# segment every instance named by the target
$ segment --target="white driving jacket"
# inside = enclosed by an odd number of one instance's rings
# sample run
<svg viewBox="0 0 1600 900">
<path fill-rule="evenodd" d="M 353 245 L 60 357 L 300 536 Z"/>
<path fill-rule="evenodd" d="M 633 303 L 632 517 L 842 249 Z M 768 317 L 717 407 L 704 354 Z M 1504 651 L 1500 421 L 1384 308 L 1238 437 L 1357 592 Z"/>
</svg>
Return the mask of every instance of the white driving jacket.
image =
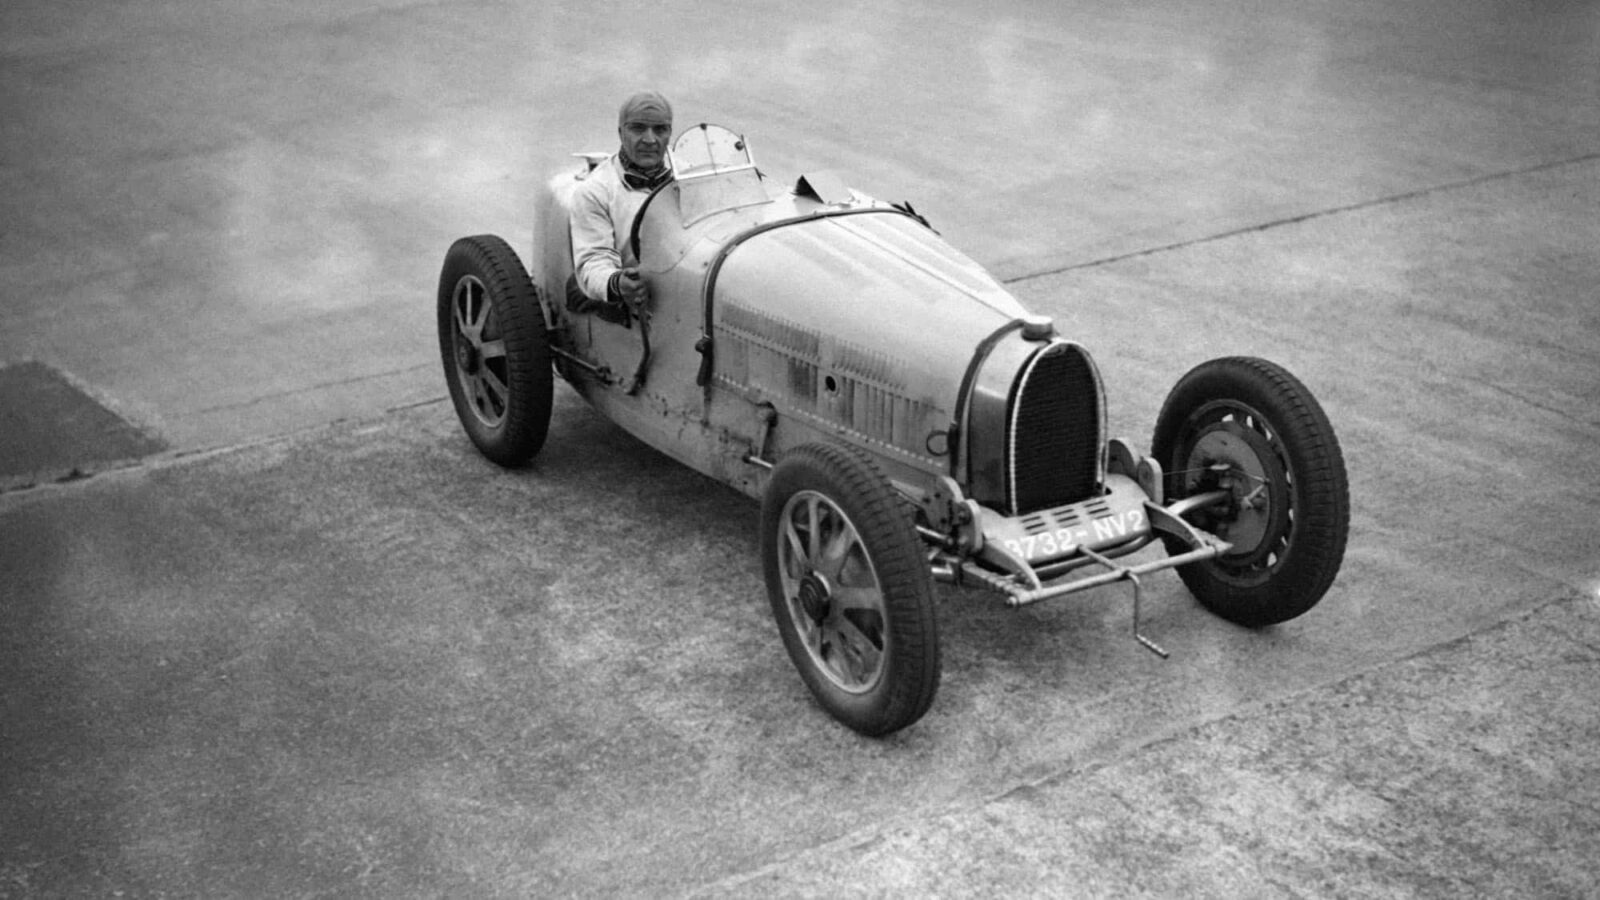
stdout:
<svg viewBox="0 0 1600 900">
<path fill-rule="evenodd" d="M 592 300 L 606 301 L 609 278 L 619 269 L 638 265 L 628 244 L 629 232 L 635 215 L 649 195 L 650 191 L 628 188 L 622 177 L 622 164 L 618 155 L 614 154 L 587 173 L 574 192 L 570 217 L 570 230 L 576 279 L 582 292 Z"/>
</svg>

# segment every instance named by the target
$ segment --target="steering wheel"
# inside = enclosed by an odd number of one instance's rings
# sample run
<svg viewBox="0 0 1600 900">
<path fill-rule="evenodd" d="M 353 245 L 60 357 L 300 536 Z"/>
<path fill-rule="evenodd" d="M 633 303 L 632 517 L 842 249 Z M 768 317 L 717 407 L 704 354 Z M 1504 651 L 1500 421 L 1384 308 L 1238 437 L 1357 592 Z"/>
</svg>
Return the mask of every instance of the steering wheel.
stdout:
<svg viewBox="0 0 1600 900">
<path fill-rule="evenodd" d="M 631 224 L 629 238 L 629 245 L 635 261 L 640 260 L 640 232 L 642 223 L 649 208 L 654 199 L 666 188 L 674 184 L 676 180 L 669 180 L 655 188 L 641 205 Z"/>
</svg>

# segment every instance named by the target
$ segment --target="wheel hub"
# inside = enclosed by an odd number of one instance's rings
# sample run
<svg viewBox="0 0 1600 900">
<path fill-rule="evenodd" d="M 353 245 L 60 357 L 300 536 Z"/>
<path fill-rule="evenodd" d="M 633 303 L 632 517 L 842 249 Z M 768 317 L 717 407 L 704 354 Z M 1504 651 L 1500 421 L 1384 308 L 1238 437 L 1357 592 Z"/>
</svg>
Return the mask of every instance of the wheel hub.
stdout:
<svg viewBox="0 0 1600 900">
<path fill-rule="evenodd" d="M 1283 470 L 1271 445 L 1263 435 L 1230 422 L 1211 429 L 1202 436 L 1195 446 L 1191 459 L 1196 469 L 1209 469 L 1206 478 L 1216 478 L 1214 486 L 1228 489 L 1232 495 L 1227 514 L 1211 524 L 1218 534 L 1234 545 L 1226 557 L 1234 563 L 1252 564 L 1271 551 L 1287 526 L 1285 498 L 1273 496 L 1285 481 Z"/>
<path fill-rule="evenodd" d="M 458 339 L 456 343 L 458 365 L 461 370 L 469 375 L 475 375 L 481 362 L 481 356 L 475 347 L 468 341 L 458 335 Z"/>
<path fill-rule="evenodd" d="M 806 615 L 815 622 L 820 623 L 828 616 L 831 608 L 831 588 L 826 578 L 819 573 L 811 572 L 802 579 L 799 585 L 799 600 Z"/>
</svg>

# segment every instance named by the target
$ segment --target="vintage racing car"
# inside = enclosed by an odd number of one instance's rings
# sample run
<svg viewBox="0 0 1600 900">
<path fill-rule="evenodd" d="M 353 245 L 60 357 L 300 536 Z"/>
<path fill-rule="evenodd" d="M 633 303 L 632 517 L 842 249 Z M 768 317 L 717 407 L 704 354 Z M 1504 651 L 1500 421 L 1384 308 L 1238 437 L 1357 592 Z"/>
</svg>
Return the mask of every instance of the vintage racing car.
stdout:
<svg viewBox="0 0 1600 900">
<path fill-rule="evenodd" d="M 763 567 L 769 600 L 788 654 L 822 707 L 865 735 L 884 735 L 917 721 L 933 702 L 941 673 L 932 580 L 987 588 L 1017 607 L 1116 582 L 1132 585 L 1134 636 L 1163 657 L 1167 653 L 1139 632 L 1141 577 L 1173 567 L 1200 603 L 1227 620 L 1256 628 L 1299 616 L 1320 601 L 1341 566 L 1348 526 L 1348 490 L 1341 450 L 1325 413 L 1301 382 L 1275 363 L 1243 356 L 1206 361 L 1181 378 L 1163 403 L 1147 457 L 1105 434 L 1104 386 L 1090 352 L 1029 311 L 981 267 L 945 243 L 912 208 L 871 199 L 824 172 L 781 184 L 757 170 L 744 137 L 715 125 L 698 125 L 680 134 L 670 151 L 677 178 L 651 194 L 632 223 L 630 238 L 652 299 L 620 322 L 569 310 L 573 260 L 567 221 L 572 192 L 605 154 L 553 175 L 540 192 L 530 268 L 497 236 L 462 237 L 445 256 L 437 297 L 439 344 L 450 395 L 465 432 L 488 459 L 512 467 L 537 454 L 546 438 L 556 372 L 601 413 L 662 453 L 760 500 Z M 1159 539 L 1167 555 L 1128 557 Z"/>
</svg>

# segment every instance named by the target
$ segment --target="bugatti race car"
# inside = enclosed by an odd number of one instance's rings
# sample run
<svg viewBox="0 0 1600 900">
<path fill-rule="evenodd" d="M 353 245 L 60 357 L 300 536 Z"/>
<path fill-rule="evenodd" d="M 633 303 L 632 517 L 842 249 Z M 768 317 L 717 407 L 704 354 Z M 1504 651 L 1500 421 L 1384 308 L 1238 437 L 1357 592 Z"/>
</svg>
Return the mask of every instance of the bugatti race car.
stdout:
<svg viewBox="0 0 1600 900">
<path fill-rule="evenodd" d="M 911 207 L 874 200 L 826 172 L 779 184 L 756 168 L 745 138 L 717 125 L 699 125 L 682 132 L 670 151 L 676 178 L 648 195 L 628 234 L 651 298 L 622 317 L 572 312 L 573 256 L 567 223 L 573 191 L 605 155 L 592 155 L 548 179 L 539 193 L 530 267 L 498 236 L 462 237 L 446 253 L 436 300 L 441 359 L 452 402 L 467 436 L 493 462 L 514 467 L 535 455 L 546 440 L 556 373 L 602 414 L 663 454 L 761 501 L 760 543 L 767 594 L 787 653 L 820 705 L 851 729 L 884 735 L 917 721 L 931 707 L 941 674 L 933 581 L 983 588 L 1019 607 L 1118 582 L 1132 587 L 1132 634 L 1154 653 L 1167 653 L 1140 631 L 1141 578 L 1171 567 L 1202 605 L 1229 621 L 1256 628 L 1300 616 L 1320 601 L 1340 570 L 1348 527 L 1348 486 L 1340 447 L 1325 412 L 1302 383 L 1278 364 L 1245 356 L 1200 363 L 1177 382 L 1160 409 L 1148 456 L 1107 435 L 1102 379 L 1089 351 L 1025 308 L 980 266 L 945 243 Z M 1159 540 L 1165 552 L 1133 555 Z"/>
</svg>

